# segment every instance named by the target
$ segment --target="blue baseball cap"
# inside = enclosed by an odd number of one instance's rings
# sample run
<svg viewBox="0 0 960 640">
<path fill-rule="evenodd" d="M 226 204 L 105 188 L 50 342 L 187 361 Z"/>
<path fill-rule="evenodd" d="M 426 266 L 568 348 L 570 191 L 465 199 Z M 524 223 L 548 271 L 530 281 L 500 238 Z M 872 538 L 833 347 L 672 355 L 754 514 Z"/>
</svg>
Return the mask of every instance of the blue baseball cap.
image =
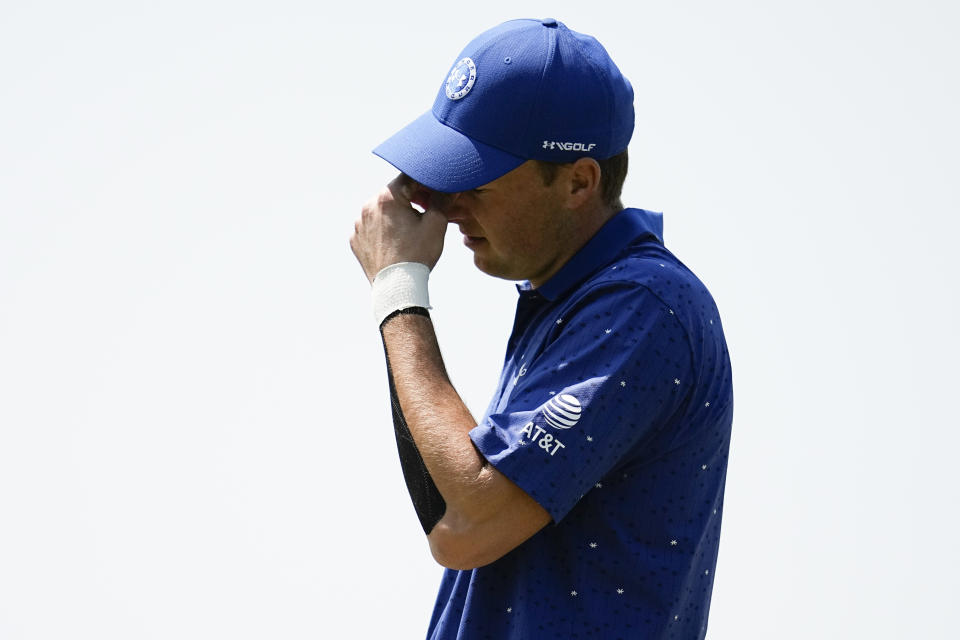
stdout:
<svg viewBox="0 0 960 640">
<path fill-rule="evenodd" d="M 493 181 L 531 159 L 568 163 L 585 156 L 601 160 L 626 150 L 634 128 L 633 89 L 596 38 L 567 29 L 566 25 L 553 19 L 508 21 L 479 35 L 460 53 L 440 88 L 432 108 L 378 146 L 373 152 L 418 182 L 434 190 L 444 192 L 466 191 Z"/>
</svg>

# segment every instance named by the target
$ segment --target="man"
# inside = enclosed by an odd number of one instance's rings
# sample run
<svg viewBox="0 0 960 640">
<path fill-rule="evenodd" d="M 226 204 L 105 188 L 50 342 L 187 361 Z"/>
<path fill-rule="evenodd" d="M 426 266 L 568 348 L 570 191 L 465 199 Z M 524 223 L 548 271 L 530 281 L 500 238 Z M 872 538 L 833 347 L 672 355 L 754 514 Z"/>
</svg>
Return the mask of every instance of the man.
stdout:
<svg viewBox="0 0 960 640">
<path fill-rule="evenodd" d="M 386 351 L 397 439 L 405 478 L 435 559 L 446 568 L 428 633 L 428 638 L 703 638 L 705 631 L 716 560 L 732 413 L 731 369 L 716 307 L 702 283 L 662 245 L 661 215 L 621 206 L 620 193 L 634 121 L 632 88 L 597 41 L 549 19 L 509 21 L 476 37 L 457 58 L 429 111 L 375 150 L 403 173 L 364 207 L 350 244 L 373 287 L 374 309 Z M 520 281 L 516 317 L 497 391 L 480 421 L 472 416 L 448 380 L 429 315 L 428 274 L 441 255 L 446 224 L 457 224 L 479 270 L 496 277 Z"/>
</svg>

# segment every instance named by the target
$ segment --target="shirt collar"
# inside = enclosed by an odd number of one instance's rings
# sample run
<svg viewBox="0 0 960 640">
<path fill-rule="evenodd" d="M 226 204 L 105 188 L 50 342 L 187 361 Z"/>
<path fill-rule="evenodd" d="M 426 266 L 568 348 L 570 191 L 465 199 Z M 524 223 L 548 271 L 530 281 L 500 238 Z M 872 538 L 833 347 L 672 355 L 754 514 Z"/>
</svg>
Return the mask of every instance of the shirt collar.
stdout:
<svg viewBox="0 0 960 640">
<path fill-rule="evenodd" d="M 649 236 L 662 244 L 663 230 L 662 213 L 632 208 L 628 208 L 621 211 L 605 223 L 603 227 L 542 286 L 534 290 L 528 281 L 516 286 L 520 292 L 535 291 L 544 298 L 551 301 L 555 299 L 614 258 L 618 253 L 632 242 L 645 236 Z"/>
</svg>

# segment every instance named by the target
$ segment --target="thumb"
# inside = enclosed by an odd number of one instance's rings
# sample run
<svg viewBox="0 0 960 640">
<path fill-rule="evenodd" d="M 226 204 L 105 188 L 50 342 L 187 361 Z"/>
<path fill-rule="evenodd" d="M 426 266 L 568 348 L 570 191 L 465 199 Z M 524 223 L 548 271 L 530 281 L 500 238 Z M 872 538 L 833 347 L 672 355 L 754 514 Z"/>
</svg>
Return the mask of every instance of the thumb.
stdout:
<svg viewBox="0 0 960 640">
<path fill-rule="evenodd" d="M 446 217 L 438 208 L 430 206 L 424 210 L 420 222 L 428 232 L 435 232 L 442 237 L 445 233 L 448 222 Z"/>
</svg>

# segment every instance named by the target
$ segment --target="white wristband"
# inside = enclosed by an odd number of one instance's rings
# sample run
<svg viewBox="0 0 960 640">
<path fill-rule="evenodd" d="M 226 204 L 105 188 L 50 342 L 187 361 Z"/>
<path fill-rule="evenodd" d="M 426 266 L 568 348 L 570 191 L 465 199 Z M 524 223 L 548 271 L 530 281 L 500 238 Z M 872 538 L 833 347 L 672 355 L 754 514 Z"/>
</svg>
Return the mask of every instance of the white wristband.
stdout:
<svg viewBox="0 0 960 640">
<path fill-rule="evenodd" d="M 372 296 L 374 315 L 378 328 L 388 316 L 395 311 L 413 307 L 430 308 L 428 292 L 428 281 L 430 270 L 425 264 L 412 262 L 399 262 L 386 267 L 377 274 L 372 284 Z"/>
</svg>

